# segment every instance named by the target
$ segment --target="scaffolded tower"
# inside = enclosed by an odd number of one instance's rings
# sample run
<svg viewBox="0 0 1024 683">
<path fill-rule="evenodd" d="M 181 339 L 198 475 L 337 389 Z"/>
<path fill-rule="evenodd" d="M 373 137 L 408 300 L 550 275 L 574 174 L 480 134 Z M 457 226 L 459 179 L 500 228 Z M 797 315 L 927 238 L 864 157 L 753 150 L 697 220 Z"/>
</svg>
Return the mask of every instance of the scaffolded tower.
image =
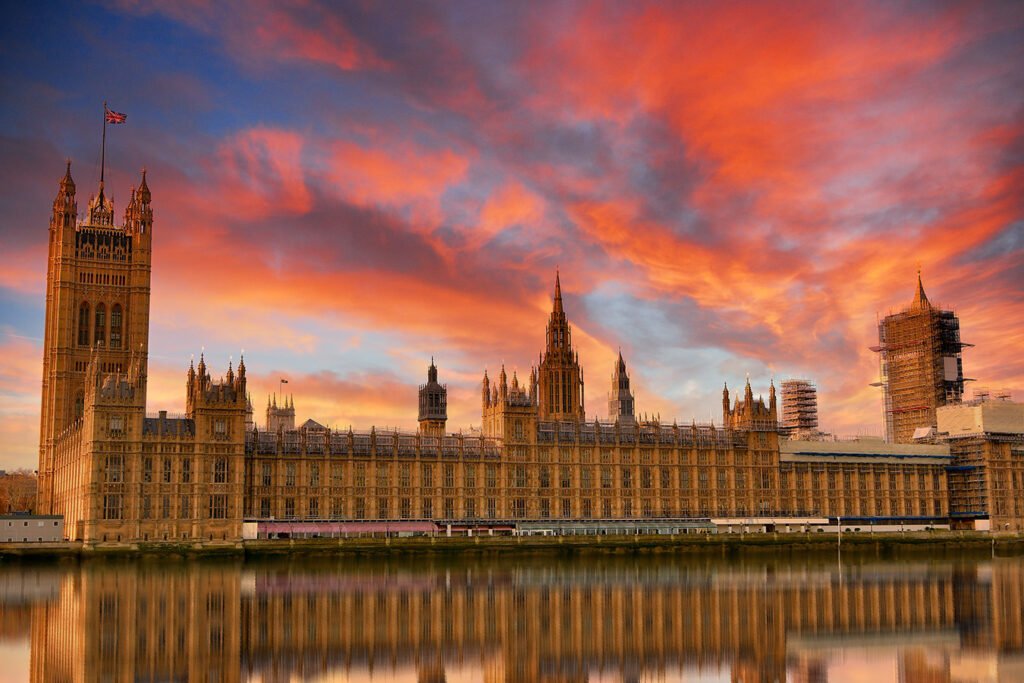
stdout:
<svg viewBox="0 0 1024 683">
<path fill-rule="evenodd" d="M 963 348 L 972 345 L 961 342 L 958 318 L 953 311 L 941 310 L 930 303 L 925 295 L 919 272 L 917 291 L 909 309 L 885 317 L 879 324 L 879 345 L 870 349 L 880 354 L 880 381 L 872 386 L 883 386 L 885 402 L 886 441 L 898 443 L 913 443 L 915 430 L 936 426 L 936 408 L 961 401 L 964 389 L 961 352 Z"/>
<path fill-rule="evenodd" d="M 804 379 L 789 379 L 782 382 L 782 404 L 783 412 L 782 425 L 789 433 L 792 438 L 809 438 L 817 433 L 818 423 L 817 392 L 815 386 L 811 381 Z"/>
</svg>

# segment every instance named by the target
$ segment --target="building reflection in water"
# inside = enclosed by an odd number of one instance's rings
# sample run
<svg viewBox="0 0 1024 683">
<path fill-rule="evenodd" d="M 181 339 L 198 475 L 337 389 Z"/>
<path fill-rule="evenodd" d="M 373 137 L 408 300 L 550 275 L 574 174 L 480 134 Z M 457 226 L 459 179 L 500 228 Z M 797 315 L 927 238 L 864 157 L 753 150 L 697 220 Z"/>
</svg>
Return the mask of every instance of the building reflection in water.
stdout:
<svg viewBox="0 0 1024 683">
<path fill-rule="evenodd" d="M 36 681 L 495 681 L 759 681 L 898 680 L 910 682 L 1024 680 L 1024 559 L 1002 559 L 981 563 L 905 563 L 832 566 L 745 562 L 714 564 L 691 560 L 598 558 L 568 562 L 529 560 L 431 564 L 422 560 L 324 563 L 96 562 L 54 570 L 16 567 L 0 571 L 0 644 L 31 630 L 31 680 Z"/>
</svg>

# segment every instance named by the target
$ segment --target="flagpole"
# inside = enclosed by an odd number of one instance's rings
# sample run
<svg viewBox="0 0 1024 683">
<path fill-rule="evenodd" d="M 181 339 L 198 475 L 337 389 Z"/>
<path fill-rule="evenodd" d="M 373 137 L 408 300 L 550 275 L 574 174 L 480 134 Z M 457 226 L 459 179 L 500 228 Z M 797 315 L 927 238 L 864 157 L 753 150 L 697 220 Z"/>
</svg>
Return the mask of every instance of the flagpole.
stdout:
<svg viewBox="0 0 1024 683">
<path fill-rule="evenodd" d="M 101 149 L 101 168 L 100 191 L 102 195 L 104 181 L 105 165 L 105 139 L 107 119 L 106 113 L 107 111 L 107 102 L 104 100 L 103 125 L 103 129 Z"/>
</svg>

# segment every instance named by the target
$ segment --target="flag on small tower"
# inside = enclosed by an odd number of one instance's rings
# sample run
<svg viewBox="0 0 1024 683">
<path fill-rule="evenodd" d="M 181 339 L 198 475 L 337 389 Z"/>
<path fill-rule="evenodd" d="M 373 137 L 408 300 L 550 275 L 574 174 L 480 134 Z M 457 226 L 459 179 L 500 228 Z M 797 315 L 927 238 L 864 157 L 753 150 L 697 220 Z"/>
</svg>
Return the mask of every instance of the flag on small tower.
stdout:
<svg viewBox="0 0 1024 683">
<path fill-rule="evenodd" d="M 110 110 L 105 105 L 105 122 L 113 124 L 120 124 L 125 123 L 127 116 L 126 114 L 117 112 Z"/>
</svg>

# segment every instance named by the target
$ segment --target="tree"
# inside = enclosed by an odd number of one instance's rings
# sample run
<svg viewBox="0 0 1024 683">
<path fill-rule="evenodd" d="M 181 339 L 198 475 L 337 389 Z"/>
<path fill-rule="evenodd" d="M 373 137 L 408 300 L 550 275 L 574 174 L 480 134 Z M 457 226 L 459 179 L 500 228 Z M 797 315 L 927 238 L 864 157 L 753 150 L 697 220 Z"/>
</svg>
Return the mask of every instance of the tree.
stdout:
<svg viewBox="0 0 1024 683">
<path fill-rule="evenodd" d="M 36 474 L 26 469 L 19 469 L 0 476 L 0 514 L 9 514 L 15 512 L 35 512 L 38 481 Z"/>
</svg>

